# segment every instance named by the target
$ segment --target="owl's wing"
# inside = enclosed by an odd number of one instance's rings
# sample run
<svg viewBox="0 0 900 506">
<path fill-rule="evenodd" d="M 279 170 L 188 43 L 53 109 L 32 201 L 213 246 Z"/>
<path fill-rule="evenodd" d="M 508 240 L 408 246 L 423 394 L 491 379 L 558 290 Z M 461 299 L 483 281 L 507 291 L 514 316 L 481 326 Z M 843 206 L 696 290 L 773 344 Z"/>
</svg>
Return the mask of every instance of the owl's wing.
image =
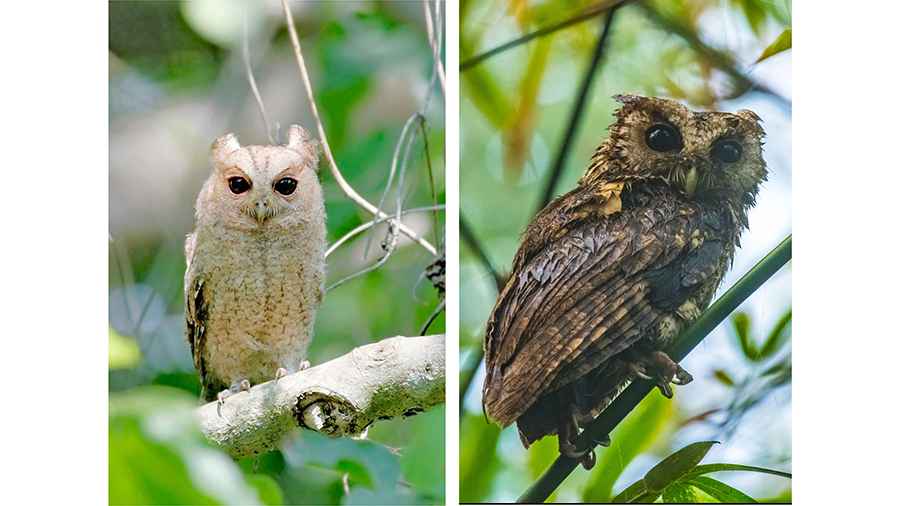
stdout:
<svg viewBox="0 0 900 506">
<path fill-rule="evenodd" d="M 513 422 L 544 393 L 578 378 L 651 333 L 662 315 L 685 300 L 697 285 L 716 273 L 721 256 L 721 243 L 714 240 L 704 245 L 691 242 L 692 234 L 703 226 L 701 212 L 698 208 L 657 202 L 657 206 L 622 210 L 590 223 L 581 223 L 569 229 L 516 267 L 500 296 L 488 323 L 485 344 L 487 371 L 483 398 L 488 416 L 505 426 Z"/>
<path fill-rule="evenodd" d="M 196 266 L 193 261 L 193 254 L 196 235 L 190 233 L 187 237 L 185 244 L 185 253 L 187 264 L 185 277 L 186 335 L 191 351 L 194 367 L 198 371 L 202 388 L 201 396 L 207 399 L 207 373 L 203 355 L 206 339 L 206 329 L 207 307 L 204 289 L 204 279 L 197 271 Z"/>
</svg>

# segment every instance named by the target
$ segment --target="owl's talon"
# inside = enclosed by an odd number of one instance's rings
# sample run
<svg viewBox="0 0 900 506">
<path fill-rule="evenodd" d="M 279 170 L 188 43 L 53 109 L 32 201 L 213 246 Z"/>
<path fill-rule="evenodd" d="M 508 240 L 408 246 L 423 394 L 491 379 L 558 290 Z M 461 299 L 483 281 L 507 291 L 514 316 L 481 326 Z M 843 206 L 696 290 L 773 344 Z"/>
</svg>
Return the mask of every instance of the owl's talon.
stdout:
<svg viewBox="0 0 900 506">
<path fill-rule="evenodd" d="M 585 470 L 591 470 L 595 466 L 596 462 L 596 455 L 595 451 L 591 448 L 579 461 Z"/>
<path fill-rule="evenodd" d="M 234 392 L 230 389 L 225 390 L 221 391 L 217 394 L 217 412 L 218 416 L 222 416 L 221 410 L 224 405 L 227 398 L 231 396 Z"/>
<path fill-rule="evenodd" d="M 275 380 L 273 380 L 277 383 L 279 379 L 280 379 L 288 374 L 288 370 L 282 367 L 278 367 L 275 373 Z"/>
<path fill-rule="evenodd" d="M 249 380 L 245 379 L 244 379 L 240 381 L 239 386 L 239 391 L 243 392 L 245 391 L 249 391 L 251 387 Z"/>
<path fill-rule="evenodd" d="M 661 394 L 668 398 L 672 398 L 675 394 L 670 384 L 679 385 L 685 385 L 693 380 L 692 376 L 663 351 L 655 351 L 628 363 L 628 369 L 637 377 L 654 382 Z"/>
<path fill-rule="evenodd" d="M 596 464 L 596 454 L 592 448 L 584 449 L 579 450 L 575 444 L 571 441 L 560 439 L 559 448 L 560 454 L 578 461 L 582 465 L 585 470 L 590 470 Z"/>
<path fill-rule="evenodd" d="M 693 377 L 685 370 L 679 366 L 677 371 L 672 381 L 675 385 L 685 385 L 693 381 Z"/>
<path fill-rule="evenodd" d="M 222 391 L 217 394 L 217 401 L 219 405 L 219 406 L 224 405 L 225 400 L 233 394 L 233 392 L 229 389 L 227 389 Z"/>
<path fill-rule="evenodd" d="M 309 360 L 304 360 L 300 363 L 298 371 L 302 371 L 310 368 L 311 365 Z"/>
<path fill-rule="evenodd" d="M 674 393 L 668 382 L 660 380 L 656 385 L 660 391 L 662 395 L 670 399 L 674 397 Z"/>
<path fill-rule="evenodd" d="M 559 426 L 558 431 L 559 450 L 560 454 L 579 461 L 586 471 L 590 469 L 596 464 L 596 457 L 593 448 L 588 448 L 579 450 L 574 442 L 580 432 L 574 413 L 567 419 L 563 419 Z"/>
<path fill-rule="evenodd" d="M 629 370 L 638 377 L 647 380 L 651 380 L 655 379 L 655 378 L 647 374 L 647 369 L 645 365 L 639 362 L 629 362 L 628 365 Z"/>
</svg>

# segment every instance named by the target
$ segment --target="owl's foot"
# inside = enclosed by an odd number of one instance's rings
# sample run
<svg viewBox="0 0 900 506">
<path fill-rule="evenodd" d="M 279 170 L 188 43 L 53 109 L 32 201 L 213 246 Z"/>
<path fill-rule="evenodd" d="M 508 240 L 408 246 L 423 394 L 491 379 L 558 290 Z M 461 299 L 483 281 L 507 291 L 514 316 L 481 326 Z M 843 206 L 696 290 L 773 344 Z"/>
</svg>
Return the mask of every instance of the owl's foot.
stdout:
<svg viewBox="0 0 900 506">
<path fill-rule="evenodd" d="M 228 389 L 222 391 L 217 394 L 217 410 L 220 417 L 221 415 L 221 409 L 227 398 L 237 393 L 250 390 L 251 386 L 249 380 L 243 379 L 242 381 L 236 382 Z"/>
<path fill-rule="evenodd" d="M 573 414 L 568 420 L 562 421 L 558 429 L 559 450 L 560 454 L 579 461 L 585 470 L 589 470 L 593 468 L 596 463 L 596 455 L 592 446 L 584 449 L 578 449 L 575 441 L 579 433 L 579 428 Z M 609 446 L 609 439 L 607 435 L 603 441 L 595 441 L 595 443 L 604 446 Z"/>
<path fill-rule="evenodd" d="M 670 384 L 683 385 L 690 383 L 693 379 L 691 375 L 678 364 L 674 361 L 663 351 L 654 351 L 645 357 L 628 364 L 629 369 L 638 377 L 648 380 L 655 381 L 657 386 L 662 394 L 668 398 L 672 398 L 674 394 Z"/>
<path fill-rule="evenodd" d="M 279 367 L 276 371 L 274 380 L 276 383 L 282 378 L 290 373 L 287 369 L 283 367 Z M 299 365 L 297 372 L 302 371 L 310 368 L 310 362 L 307 360 L 303 360 Z"/>
<path fill-rule="evenodd" d="M 229 389 L 227 389 L 222 391 L 217 394 L 217 402 L 219 407 L 220 407 L 224 404 L 226 399 L 232 395 L 234 393 Z"/>
</svg>

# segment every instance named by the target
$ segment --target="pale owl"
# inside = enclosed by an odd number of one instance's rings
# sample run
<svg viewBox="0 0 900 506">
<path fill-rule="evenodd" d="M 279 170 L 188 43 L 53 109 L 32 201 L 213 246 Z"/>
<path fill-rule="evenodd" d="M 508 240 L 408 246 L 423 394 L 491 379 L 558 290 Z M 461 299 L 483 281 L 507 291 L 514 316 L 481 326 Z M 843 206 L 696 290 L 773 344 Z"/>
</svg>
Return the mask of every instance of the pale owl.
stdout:
<svg viewBox="0 0 900 506">
<path fill-rule="evenodd" d="M 287 145 L 241 146 L 233 134 L 222 136 L 213 143 L 211 157 L 212 171 L 196 199 L 195 230 L 185 240 L 186 261 L 185 290 L 187 336 L 206 401 L 218 398 L 221 403 L 228 394 L 305 368 L 316 314 L 324 293 L 326 226 L 322 191 L 317 177 L 318 145 L 300 126 L 290 126 Z"/>
</svg>

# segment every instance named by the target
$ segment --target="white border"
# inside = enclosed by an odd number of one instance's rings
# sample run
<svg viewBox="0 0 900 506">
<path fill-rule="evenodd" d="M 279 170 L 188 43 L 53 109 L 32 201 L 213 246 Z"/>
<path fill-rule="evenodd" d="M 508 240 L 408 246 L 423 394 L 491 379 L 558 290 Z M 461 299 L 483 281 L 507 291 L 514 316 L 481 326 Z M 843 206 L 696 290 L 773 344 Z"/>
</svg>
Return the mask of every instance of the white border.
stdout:
<svg viewBox="0 0 900 506">
<path fill-rule="evenodd" d="M 446 422 L 445 426 L 446 448 L 446 464 L 445 489 L 446 505 L 458 504 L 459 491 L 459 295 L 459 185 L 459 11 L 457 2 L 449 1 L 446 5 L 446 67 L 447 89 L 445 119 L 446 192 L 447 296 L 446 315 L 447 355 Z"/>
<path fill-rule="evenodd" d="M 99 504 L 107 503 L 107 391 L 108 97 L 108 30 L 107 2 L 12 2 L 4 6 L 4 25 L 0 35 L 3 52 L 3 78 L 0 82 L 3 107 L 2 136 L 4 141 L 2 217 L 2 259 L 0 376 L 4 384 L 0 422 L 6 460 L 0 492 L 0 504 L 65 504 L 76 502 Z"/>
</svg>

